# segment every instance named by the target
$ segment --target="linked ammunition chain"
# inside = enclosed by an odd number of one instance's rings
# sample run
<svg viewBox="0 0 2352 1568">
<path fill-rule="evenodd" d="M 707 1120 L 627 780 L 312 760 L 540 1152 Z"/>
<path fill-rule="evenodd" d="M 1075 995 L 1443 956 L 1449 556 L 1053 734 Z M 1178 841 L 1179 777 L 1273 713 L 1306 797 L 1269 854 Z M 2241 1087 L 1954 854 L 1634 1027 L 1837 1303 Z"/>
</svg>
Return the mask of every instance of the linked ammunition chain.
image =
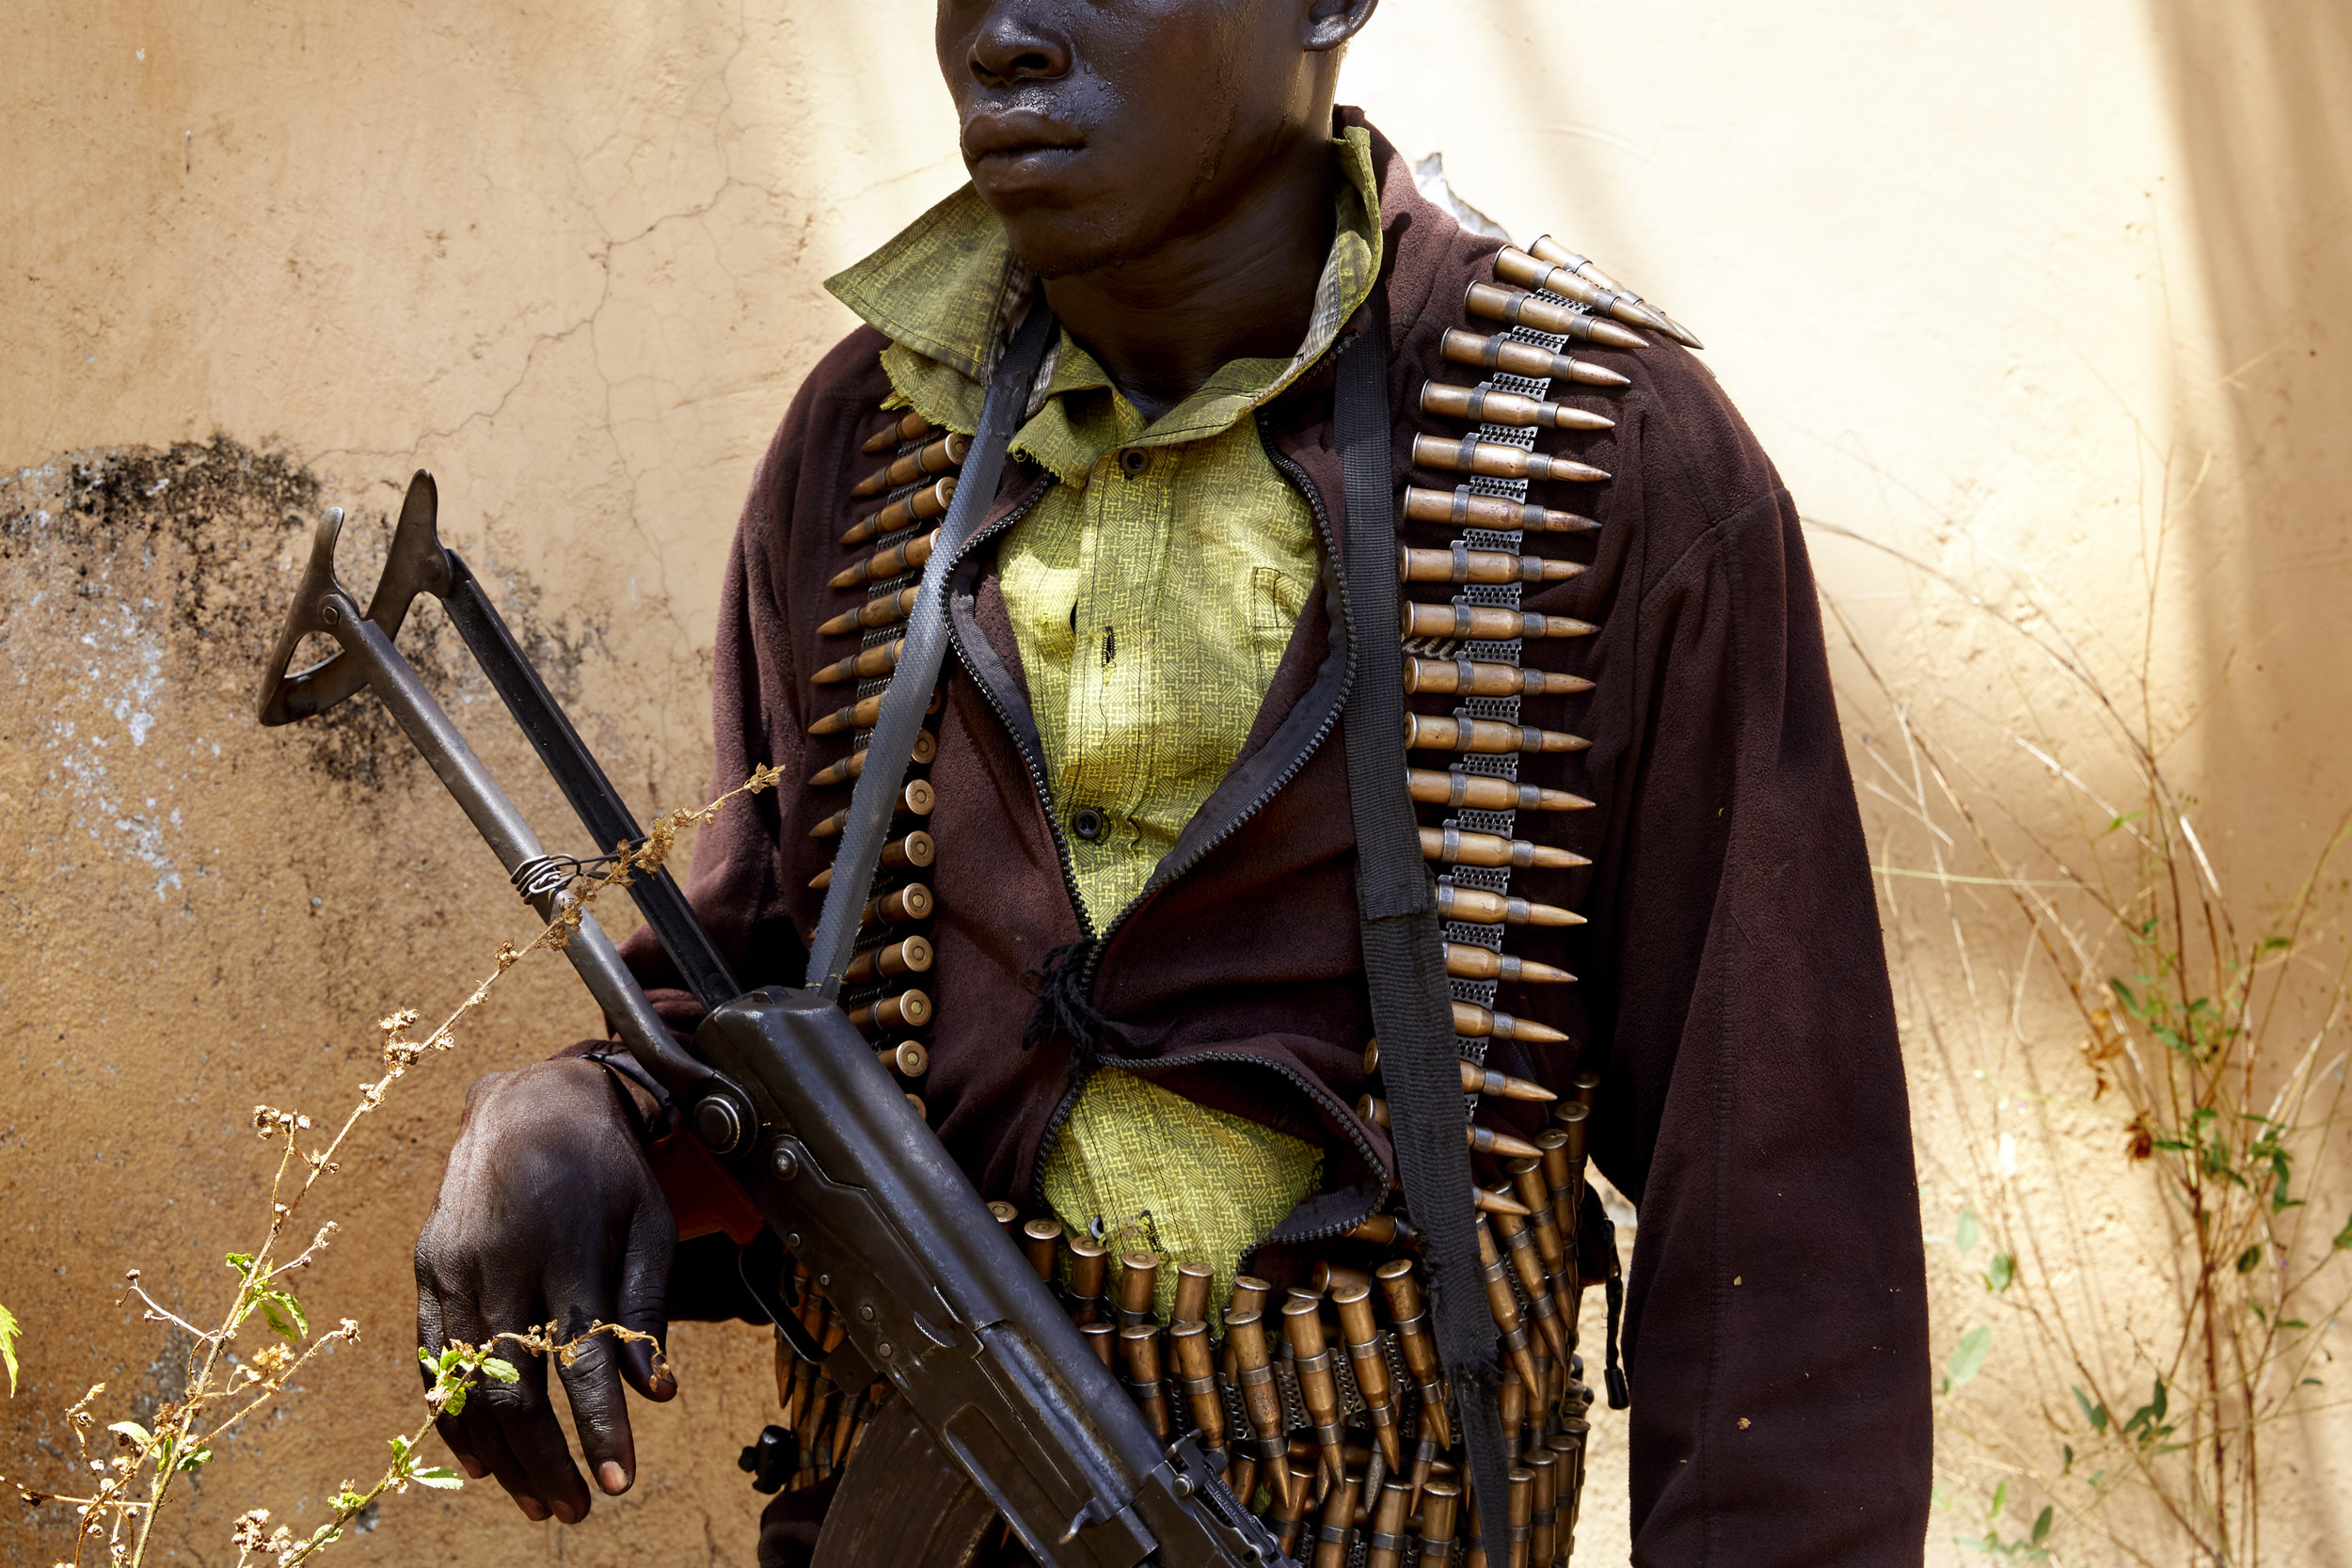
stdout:
<svg viewBox="0 0 2352 1568">
<path fill-rule="evenodd" d="M 1596 530 L 1583 514 L 1530 498 L 1534 484 L 1593 487 L 1610 477 L 1598 467 L 1534 451 L 1539 429 L 1610 429 L 1609 416 L 1555 398 L 1628 386 L 1628 378 L 1569 352 L 1581 343 L 1638 350 L 1645 331 L 1700 347 L 1679 325 L 1549 238 L 1497 254 L 1494 283 L 1471 286 L 1444 357 L 1484 373 L 1473 385 L 1429 382 L 1419 394 L 1422 414 L 1464 427 L 1416 438 L 1415 466 L 1463 476 L 1452 491 L 1406 486 L 1405 518 L 1455 527 L 1447 549 L 1400 547 L 1406 691 L 1454 696 L 1450 715 L 1408 714 L 1409 792 L 1437 820 L 1421 828 L 1424 857 L 1437 864 L 1470 1148 L 1503 1162 L 1504 1181 L 1474 1192 L 1486 1292 L 1504 1354 L 1502 1413 L 1510 1460 L 1506 1568 L 1550 1568 L 1568 1560 L 1581 1495 L 1593 1402 L 1575 1330 L 1583 1291 L 1605 1280 L 1579 1269 L 1588 1127 L 1598 1077 L 1581 1071 L 1565 1098 L 1486 1066 L 1492 1039 L 1566 1045 L 1561 1032 L 1495 1008 L 1500 984 L 1569 983 L 1570 974 L 1506 952 L 1510 927 L 1577 925 L 1575 912 L 1518 889 L 1513 872 L 1566 870 L 1581 860 L 1515 835 L 1519 812 L 1585 809 L 1582 797 L 1519 783 L 1520 754 L 1581 750 L 1581 737 L 1526 722 L 1523 698 L 1586 690 L 1588 681 L 1522 665 L 1525 640 L 1590 636 L 1592 624 L 1521 610 L 1524 588 L 1573 578 L 1582 567 L 1531 547 L 1528 538 Z M 1375 1213 L 1334 1244 L 1371 1270 L 1327 1261 L 1281 1301 L 1268 1283 L 1245 1275 L 1213 1313 L 1206 1271 L 1183 1269 L 1168 1323 L 1152 1315 L 1160 1258 L 1143 1251 L 1121 1256 L 1002 1202 L 990 1206 L 1158 1433 L 1195 1436 L 1244 1503 L 1265 1517 L 1286 1554 L 1320 1568 L 1489 1568 L 1438 1363 L 1409 1212 Z M 807 781 L 848 795 L 897 657 L 898 635 L 967 445 L 907 412 L 864 443 L 880 466 L 856 483 L 852 499 L 871 502 L 842 537 L 872 552 L 833 578 L 844 606 L 821 629 L 845 650 L 817 674 L 819 737 L 850 734 L 850 752 Z M 926 727 L 841 1000 L 914 1097 L 928 1063 L 931 838 L 922 826 L 935 804 L 927 768 L 937 745 Z M 780 1418 L 740 1459 L 762 1491 L 813 1485 L 844 1465 L 888 1385 L 843 1390 L 778 1337 Z M 844 1336 L 820 1283 L 795 1262 L 786 1295 L 811 1340 L 829 1349 Z M 1549 1104 L 1549 1125 L 1531 1141 L 1475 1121 L 1481 1097 Z M 1376 1092 L 1358 1107 L 1368 1120 L 1386 1121 Z M 845 813 L 834 812 L 814 832 L 837 835 Z M 1449 598 L 1416 596 L 1426 583 L 1453 588 Z"/>
</svg>

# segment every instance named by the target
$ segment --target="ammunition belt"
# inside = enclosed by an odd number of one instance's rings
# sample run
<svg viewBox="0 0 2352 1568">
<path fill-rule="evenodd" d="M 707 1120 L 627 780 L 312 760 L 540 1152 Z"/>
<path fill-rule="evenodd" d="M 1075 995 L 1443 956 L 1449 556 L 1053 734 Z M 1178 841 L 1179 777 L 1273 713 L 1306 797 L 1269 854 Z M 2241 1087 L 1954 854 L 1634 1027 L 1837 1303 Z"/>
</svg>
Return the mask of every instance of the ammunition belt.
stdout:
<svg viewBox="0 0 2352 1568">
<path fill-rule="evenodd" d="M 1549 394 L 1628 385 L 1627 378 L 1567 353 L 1572 342 L 1642 347 L 1633 325 L 1698 347 L 1683 328 L 1546 238 L 1496 256 L 1496 283 L 1473 285 L 1465 300 L 1467 327 L 1444 335 L 1444 357 L 1485 373 L 1472 387 L 1432 381 L 1421 390 L 1421 411 L 1470 428 L 1415 441 L 1415 465 L 1464 476 L 1451 492 L 1407 486 L 1403 516 L 1459 531 L 1443 550 L 1399 548 L 1401 580 L 1452 588 L 1445 600 L 1404 600 L 1406 691 L 1454 695 L 1451 716 L 1407 715 L 1406 747 L 1443 758 L 1407 770 L 1411 797 L 1440 813 L 1421 837 L 1438 877 L 1470 1148 L 1504 1161 L 1508 1180 L 1475 1194 L 1484 1287 L 1504 1354 L 1502 1418 L 1510 1455 L 1507 1568 L 1550 1568 L 1568 1560 L 1583 1485 L 1593 1396 L 1576 1345 L 1582 1278 L 1576 1262 L 1589 1117 L 1599 1078 L 1580 1071 L 1565 1099 L 1485 1066 L 1493 1038 L 1569 1045 L 1559 1032 L 1495 1009 L 1501 983 L 1568 983 L 1570 974 L 1505 952 L 1510 927 L 1580 924 L 1573 911 L 1514 891 L 1514 871 L 1567 869 L 1583 862 L 1515 836 L 1518 813 L 1588 808 L 1581 796 L 1519 783 L 1520 754 L 1581 750 L 1578 736 L 1524 722 L 1523 699 L 1584 689 L 1581 679 L 1523 668 L 1525 640 L 1588 636 L 1596 626 L 1520 610 L 1524 587 L 1572 578 L 1581 566 L 1529 548 L 1529 535 L 1580 533 L 1598 526 L 1574 512 L 1531 501 L 1531 485 L 1605 482 L 1601 469 L 1534 452 L 1538 429 L 1606 430 L 1609 418 Z M 1102 1245 L 998 1202 L 989 1206 L 1163 1438 L 1194 1434 L 1246 1506 L 1266 1516 L 1286 1554 L 1295 1554 L 1311 1528 L 1317 1568 L 1487 1568 L 1425 1309 L 1409 1212 L 1374 1214 L 1340 1241 L 1383 1259 L 1369 1274 L 1329 1263 L 1280 1305 L 1266 1282 L 1244 1276 L 1216 1320 L 1224 1338 L 1211 1350 L 1207 1272 L 1184 1269 L 1168 1324 L 1152 1313 L 1159 1258 L 1138 1251 L 1113 1260 Z M 813 736 L 849 736 L 849 753 L 813 774 L 812 789 L 851 784 L 897 660 L 898 629 L 968 445 L 911 413 L 894 416 L 863 447 L 880 464 L 853 487 L 862 510 L 841 538 L 872 550 L 832 582 L 864 596 L 821 627 L 844 651 L 813 677 L 825 700 Z M 936 800 L 926 768 L 937 747 L 929 729 L 918 744 L 841 1001 L 916 1101 L 935 1005 L 925 987 L 936 900 L 923 875 L 939 849 L 924 828 Z M 844 1391 L 778 1338 L 780 1418 L 741 1459 L 762 1490 L 815 1484 L 847 1460 L 888 1385 Z M 820 1284 L 795 1263 L 787 1298 L 812 1338 L 829 1348 L 843 1337 Z M 1482 1097 L 1551 1104 L 1549 1126 L 1531 1141 L 1474 1121 Z M 1370 1095 L 1359 1113 L 1384 1121 L 1386 1102 Z M 845 813 L 832 813 L 814 833 L 837 834 Z"/>
</svg>

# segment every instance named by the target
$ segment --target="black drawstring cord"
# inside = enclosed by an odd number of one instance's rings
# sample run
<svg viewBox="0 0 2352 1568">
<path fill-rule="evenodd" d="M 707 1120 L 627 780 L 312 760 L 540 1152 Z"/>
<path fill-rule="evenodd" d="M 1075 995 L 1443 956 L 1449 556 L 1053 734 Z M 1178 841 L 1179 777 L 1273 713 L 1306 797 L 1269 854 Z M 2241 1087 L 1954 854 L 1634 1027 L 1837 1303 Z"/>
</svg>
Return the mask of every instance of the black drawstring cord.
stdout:
<svg viewBox="0 0 2352 1568">
<path fill-rule="evenodd" d="M 1040 969 L 1024 972 L 1023 980 L 1039 1002 L 1021 1039 L 1025 1053 L 1057 1037 L 1069 1040 L 1076 1062 L 1090 1064 L 1096 1055 L 1098 1037 L 1107 1022 L 1094 1007 L 1087 992 L 1087 974 L 1097 939 L 1089 936 L 1051 948 Z"/>
</svg>

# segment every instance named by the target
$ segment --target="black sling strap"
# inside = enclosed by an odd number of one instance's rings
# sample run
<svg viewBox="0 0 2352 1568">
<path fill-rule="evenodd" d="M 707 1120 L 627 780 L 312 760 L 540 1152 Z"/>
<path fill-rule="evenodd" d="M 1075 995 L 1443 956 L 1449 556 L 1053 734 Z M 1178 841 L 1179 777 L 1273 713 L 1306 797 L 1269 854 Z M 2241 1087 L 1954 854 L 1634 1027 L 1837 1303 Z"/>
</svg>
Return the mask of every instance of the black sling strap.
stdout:
<svg viewBox="0 0 2352 1568">
<path fill-rule="evenodd" d="M 905 626 L 903 646 L 873 728 L 809 955 L 806 984 L 828 999 L 837 998 L 920 725 L 946 647 L 946 581 L 995 497 L 1009 442 L 1025 415 L 1031 386 L 1058 324 L 1041 297 L 1017 329 L 992 376 L 978 425 Z"/>
<path fill-rule="evenodd" d="M 1421 851 L 1416 819 L 1406 787 L 1405 721 L 1384 311 L 1376 311 L 1374 325 L 1352 341 L 1338 361 L 1335 420 L 1346 505 L 1341 581 L 1358 668 L 1343 717 L 1345 753 L 1357 842 L 1361 947 L 1400 1179 L 1426 1244 L 1435 1336 L 1465 1441 L 1482 1534 L 1495 1554 L 1508 1538 L 1506 1448 L 1500 1422 L 1495 1326 L 1484 1295 L 1455 1037 L 1433 886 Z"/>
</svg>

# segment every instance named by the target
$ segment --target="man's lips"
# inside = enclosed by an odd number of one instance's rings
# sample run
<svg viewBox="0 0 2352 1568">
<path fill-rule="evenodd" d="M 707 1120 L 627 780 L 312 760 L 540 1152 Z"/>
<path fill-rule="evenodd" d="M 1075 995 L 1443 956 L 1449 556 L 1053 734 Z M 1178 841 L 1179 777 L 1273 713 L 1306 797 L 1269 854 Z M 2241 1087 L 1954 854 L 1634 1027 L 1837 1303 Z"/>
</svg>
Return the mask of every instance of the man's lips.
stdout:
<svg viewBox="0 0 2352 1568">
<path fill-rule="evenodd" d="M 1037 153 L 1074 152 L 1085 148 L 1085 137 L 1075 128 L 1029 110 L 979 114 L 967 120 L 961 132 L 961 149 L 968 162 L 976 166 L 985 161 L 1006 166 Z M 1056 162 L 1059 159 L 1042 159 L 1039 162 Z"/>
</svg>

